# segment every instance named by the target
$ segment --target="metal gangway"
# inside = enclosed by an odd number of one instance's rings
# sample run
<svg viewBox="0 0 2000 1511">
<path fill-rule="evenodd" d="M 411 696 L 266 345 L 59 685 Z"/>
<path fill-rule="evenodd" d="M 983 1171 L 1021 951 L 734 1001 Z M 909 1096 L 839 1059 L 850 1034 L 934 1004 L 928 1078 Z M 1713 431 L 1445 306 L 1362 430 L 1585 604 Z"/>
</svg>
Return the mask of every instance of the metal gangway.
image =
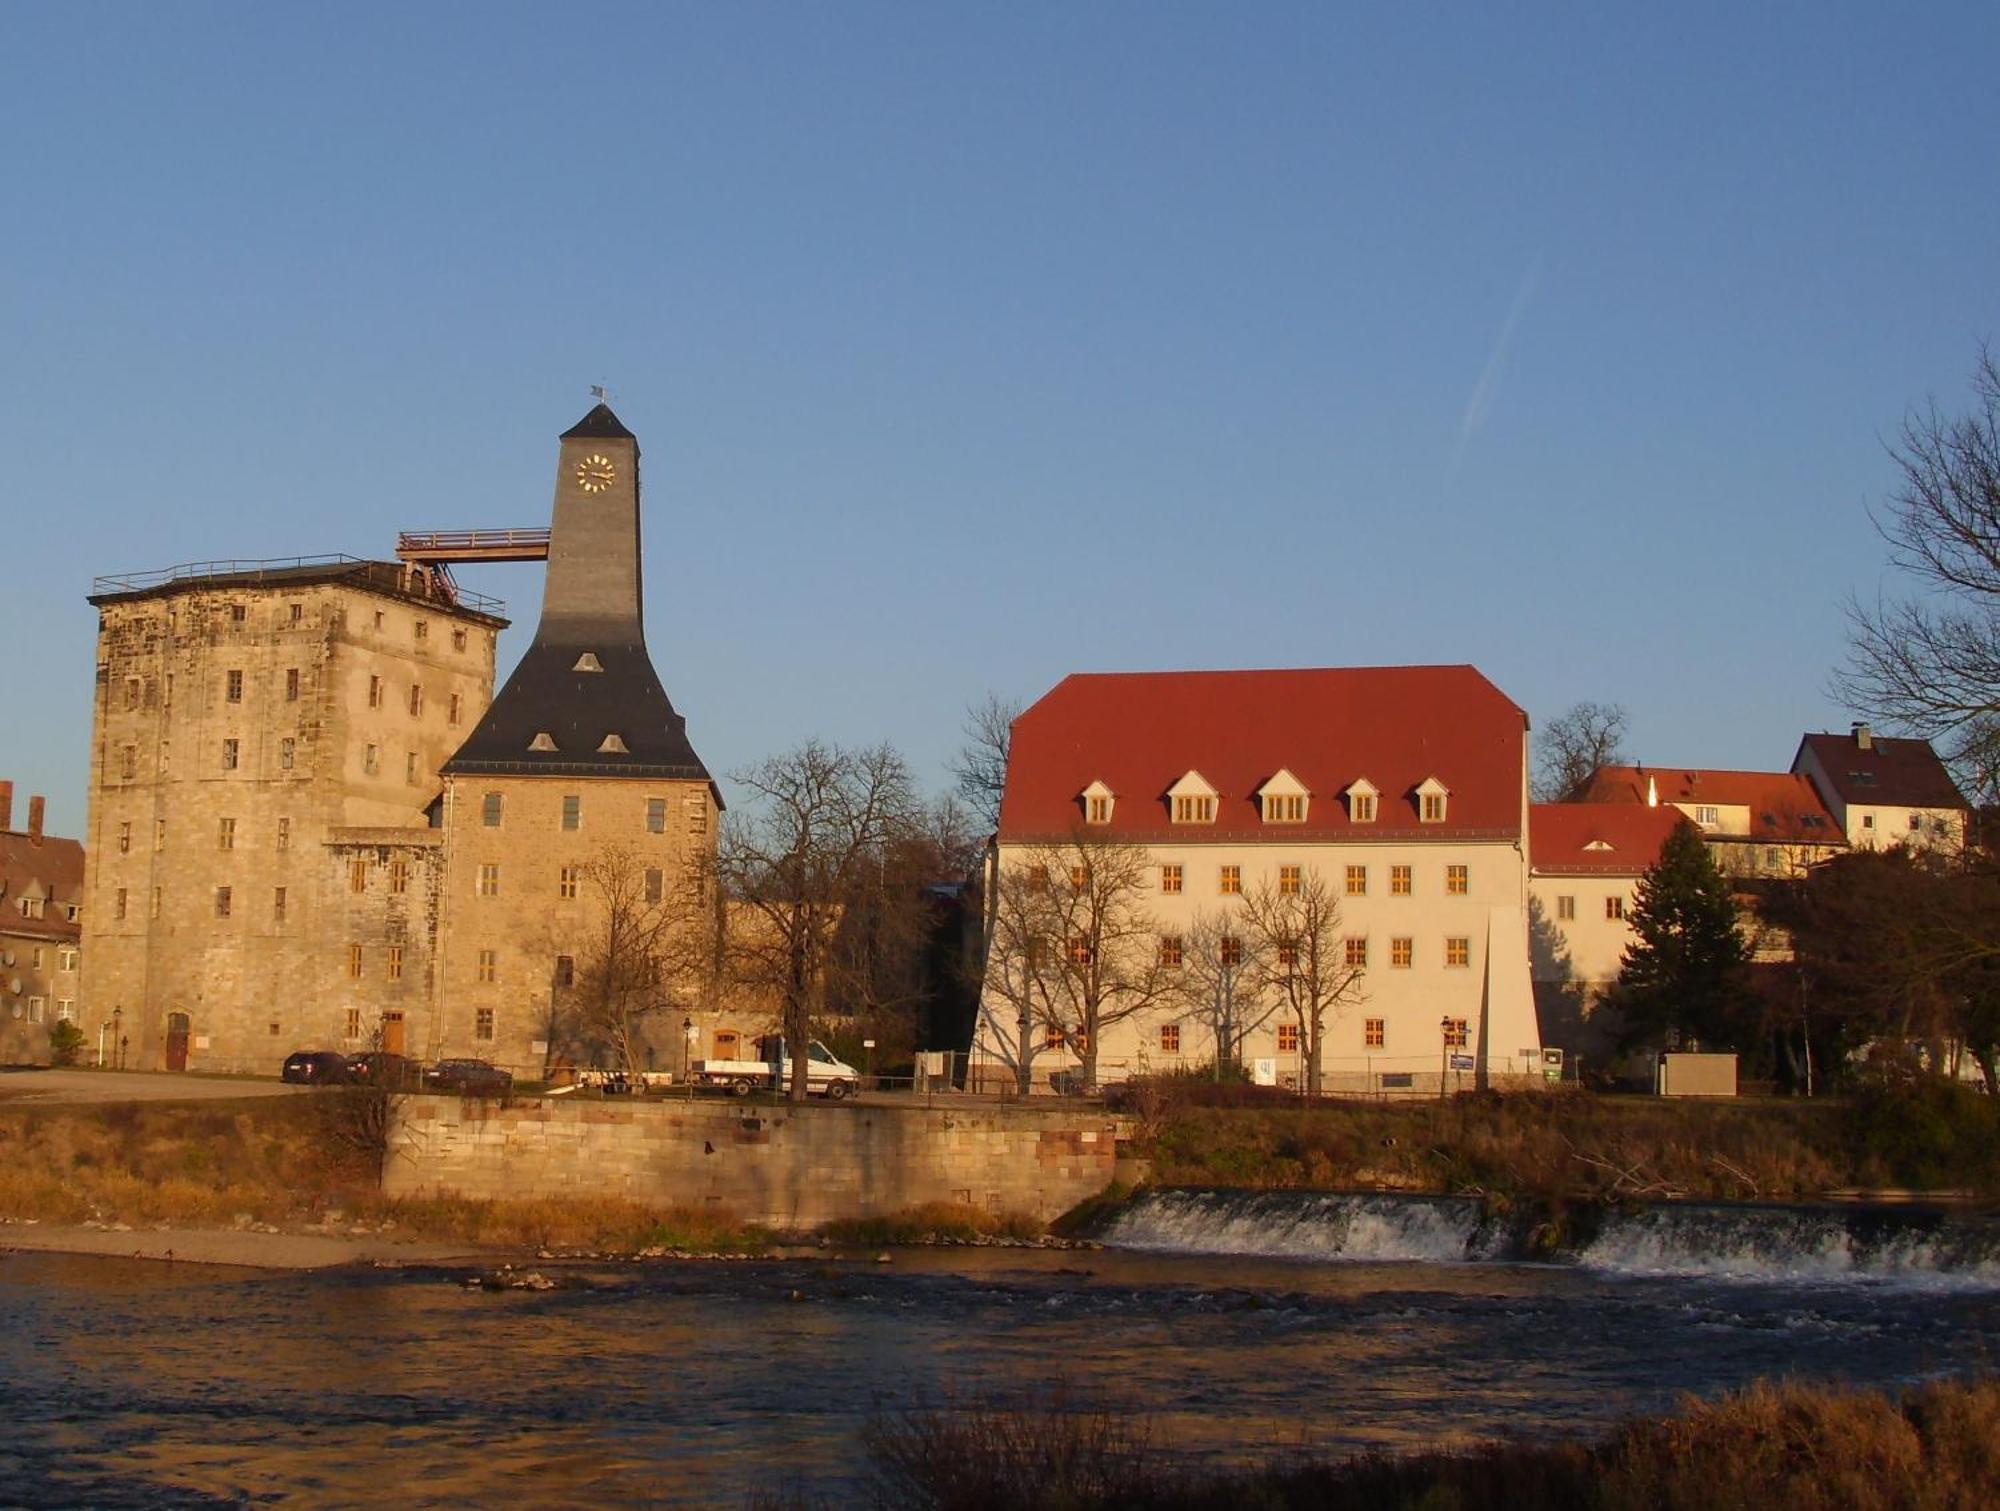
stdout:
<svg viewBox="0 0 2000 1511">
<path fill-rule="evenodd" d="M 450 571 L 454 565 L 471 563 L 545 561 L 549 556 L 550 529 L 544 527 L 495 529 L 415 531 L 398 533 L 396 552 L 399 561 L 427 580 L 433 594 L 449 602 L 458 602 L 461 593 Z"/>
</svg>

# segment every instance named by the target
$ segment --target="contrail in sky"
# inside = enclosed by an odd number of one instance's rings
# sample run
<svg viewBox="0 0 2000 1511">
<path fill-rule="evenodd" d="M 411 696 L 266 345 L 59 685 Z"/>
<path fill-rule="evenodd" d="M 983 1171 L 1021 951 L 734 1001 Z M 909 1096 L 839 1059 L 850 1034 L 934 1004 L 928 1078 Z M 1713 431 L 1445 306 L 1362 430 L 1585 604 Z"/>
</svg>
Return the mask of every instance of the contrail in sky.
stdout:
<svg viewBox="0 0 2000 1511">
<path fill-rule="evenodd" d="M 1515 331 L 1533 297 L 1540 276 L 1542 257 L 1538 252 L 1531 261 L 1511 303 L 1489 357 L 1465 405 L 1453 450 L 1447 482 L 1454 480 L 1469 441 L 1483 424 L 1498 386 L 1498 380 Z"/>
</svg>

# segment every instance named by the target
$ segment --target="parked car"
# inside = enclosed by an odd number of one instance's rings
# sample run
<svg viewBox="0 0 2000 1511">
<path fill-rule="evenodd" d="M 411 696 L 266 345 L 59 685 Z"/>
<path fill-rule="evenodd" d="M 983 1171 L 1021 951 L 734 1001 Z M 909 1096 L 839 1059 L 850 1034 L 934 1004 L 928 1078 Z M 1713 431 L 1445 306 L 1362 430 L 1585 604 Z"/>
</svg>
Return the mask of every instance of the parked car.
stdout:
<svg viewBox="0 0 2000 1511">
<path fill-rule="evenodd" d="M 423 1072 L 423 1083 L 426 1090 L 472 1096 L 504 1096 L 511 1088 L 512 1074 L 480 1059 L 461 1058 L 441 1060 Z"/>
<path fill-rule="evenodd" d="M 281 1081 L 294 1084 L 340 1084 L 348 1079 L 348 1059 L 336 1051 L 298 1051 L 287 1057 L 281 1071 Z"/>
<path fill-rule="evenodd" d="M 421 1078 L 421 1067 L 414 1061 L 398 1053 L 381 1051 L 371 1051 L 354 1055 L 346 1061 L 346 1076 L 349 1081 L 362 1084 L 402 1088 L 416 1087 Z"/>
</svg>

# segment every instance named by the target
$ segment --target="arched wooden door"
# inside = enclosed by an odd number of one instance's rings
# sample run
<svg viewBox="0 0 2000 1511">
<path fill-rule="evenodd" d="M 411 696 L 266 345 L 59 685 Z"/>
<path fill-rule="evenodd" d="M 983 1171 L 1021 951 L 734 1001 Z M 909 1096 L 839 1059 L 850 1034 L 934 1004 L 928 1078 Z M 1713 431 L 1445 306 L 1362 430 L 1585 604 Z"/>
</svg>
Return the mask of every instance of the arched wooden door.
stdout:
<svg viewBox="0 0 2000 1511">
<path fill-rule="evenodd" d="M 185 1071 L 187 1066 L 190 1036 L 190 1017 L 184 1012 L 175 1012 L 168 1014 L 165 1042 L 166 1069 L 175 1072 Z"/>
</svg>

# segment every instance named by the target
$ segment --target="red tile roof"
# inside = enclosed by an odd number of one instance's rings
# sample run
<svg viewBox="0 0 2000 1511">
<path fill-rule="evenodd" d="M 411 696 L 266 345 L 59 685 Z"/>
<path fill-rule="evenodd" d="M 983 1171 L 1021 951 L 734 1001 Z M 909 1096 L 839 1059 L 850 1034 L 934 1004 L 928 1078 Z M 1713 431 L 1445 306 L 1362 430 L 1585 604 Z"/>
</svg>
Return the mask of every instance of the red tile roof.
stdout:
<svg viewBox="0 0 2000 1511">
<path fill-rule="evenodd" d="M 1717 835 L 1720 839 L 1739 838 L 1755 842 L 1827 844 L 1844 843 L 1844 835 L 1808 779 L 1792 773 L 1741 771 L 1677 767 L 1603 766 L 1593 773 L 1579 797 L 1583 803 L 1646 803 L 1650 781 L 1660 803 L 1748 808 L 1751 828 L 1745 836 Z"/>
<path fill-rule="evenodd" d="M 1081 793 L 1094 779 L 1105 782 L 1116 796 L 1108 834 L 1133 841 L 1400 837 L 1517 838 L 1522 828 L 1526 716 L 1522 710 L 1470 665 L 1202 672 L 1078 674 L 1066 678 L 1015 720 L 998 834 L 1006 842 L 1065 835 L 1082 821 Z M 1306 824 L 1264 825 L 1255 793 L 1281 769 L 1289 769 L 1311 793 Z M 1165 793 L 1192 768 L 1220 793 L 1214 825 L 1170 825 Z M 1420 825 L 1413 789 L 1433 776 L 1449 791 L 1445 823 Z M 1352 824 L 1342 794 L 1363 777 L 1380 790 L 1376 823 Z"/>
<path fill-rule="evenodd" d="M 0 829 L 0 934 L 73 941 L 79 936 L 80 925 L 67 919 L 64 904 L 82 905 L 84 853 L 79 841 L 44 835 L 37 844 L 27 833 Z M 20 900 L 25 894 L 51 897 L 38 920 L 21 913 Z"/>
<path fill-rule="evenodd" d="M 1963 809 L 1969 806 L 1927 740 L 1873 737 L 1869 750 L 1862 750 L 1853 735 L 1822 733 L 1804 735 L 1793 769 L 1809 748 L 1828 774 L 1838 799 L 1847 805 Z"/>
<path fill-rule="evenodd" d="M 1532 873 L 1540 875 L 1636 875 L 1653 866 L 1667 837 L 1680 824 L 1690 821 L 1678 808 L 1587 801 L 1555 804 L 1538 804 L 1531 806 L 1529 849 Z"/>
</svg>

